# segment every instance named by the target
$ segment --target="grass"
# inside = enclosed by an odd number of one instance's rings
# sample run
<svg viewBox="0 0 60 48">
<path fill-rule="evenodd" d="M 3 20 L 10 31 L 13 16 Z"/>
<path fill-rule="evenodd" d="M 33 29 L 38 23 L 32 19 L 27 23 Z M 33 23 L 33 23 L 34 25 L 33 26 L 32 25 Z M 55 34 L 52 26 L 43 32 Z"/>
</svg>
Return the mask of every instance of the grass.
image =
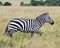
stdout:
<svg viewBox="0 0 60 48">
<path fill-rule="evenodd" d="M 15 7 L 11 6 L 13 7 L 0 7 L 0 19 L 1 17 L 0 22 L 0 48 L 60 48 L 60 7 L 41 7 L 43 6 L 39 7 L 25 7 L 13 6 Z M 5 35 L 3 35 L 4 31 L 6 27 L 6 26 L 11 19 L 16 18 L 33 18 L 31 19 L 36 18 L 36 16 L 43 14 L 41 13 L 46 13 L 44 12 L 49 12 L 49 14 L 54 21 L 56 23 L 53 25 L 51 25 L 47 23 L 45 24 L 41 27 L 41 31 L 43 32 L 42 36 L 39 36 L 39 35 L 35 33 L 33 37 L 34 38 L 30 38 L 30 33 L 23 33 L 19 31 L 15 33 L 14 33 L 12 38 Z"/>
</svg>

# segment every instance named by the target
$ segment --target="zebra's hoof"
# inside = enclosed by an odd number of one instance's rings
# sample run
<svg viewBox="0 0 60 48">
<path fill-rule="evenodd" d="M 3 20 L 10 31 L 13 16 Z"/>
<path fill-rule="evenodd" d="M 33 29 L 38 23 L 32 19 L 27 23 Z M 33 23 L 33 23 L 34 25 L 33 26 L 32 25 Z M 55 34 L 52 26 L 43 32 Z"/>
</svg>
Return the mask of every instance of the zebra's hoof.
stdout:
<svg viewBox="0 0 60 48">
<path fill-rule="evenodd" d="M 13 37 L 12 34 L 7 34 L 7 36 L 12 37 Z"/>
<path fill-rule="evenodd" d="M 11 33 L 10 36 L 11 37 L 13 37 Z"/>
<path fill-rule="evenodd" d="M 42 36 L 42 32 L 41 31 L 40 36 Z"/>
</svg>

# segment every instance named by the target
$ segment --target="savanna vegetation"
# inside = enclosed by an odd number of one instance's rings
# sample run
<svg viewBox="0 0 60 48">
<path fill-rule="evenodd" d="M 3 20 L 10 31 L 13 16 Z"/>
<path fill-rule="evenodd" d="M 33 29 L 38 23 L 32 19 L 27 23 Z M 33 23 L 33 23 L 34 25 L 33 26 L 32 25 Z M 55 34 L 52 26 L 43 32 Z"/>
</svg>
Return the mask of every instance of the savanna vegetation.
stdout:
<svg viewBox="0 0 60 48">
<path fill-rule="evenodd" d="M 6 7 L 7 6 L 2 7 L 1 5 L 0 10 L 0 48 L 60 48 L 60 7 L 45 7 L 47 6 L 43 7 L 42 6 L 40 7 L 34 7 L 36 6 L 32 7 L 28 7 L 22 6 L 23 7 L 17 6 L 13 7 L 15 6 L 10 7 L 12 6 Z M 12 38 L 5 35 L 4 34 L 4 33 L 6 26 L 11 19 L 16 18 L 28 18 L 32 19 L 37 17 L 37 16 L 42 14 L 46 12 L 49 12 L 50 17 L 54 20 L 55 24 L 53 25 L 49 25 L 51 24 L 46 23 L 41 27 L 40 31 L 44 32 L 43 33 L 42 36 L 39 35 L 35 33 L 33 37 L 34 38 L 30 38 L 30 33 L 23 33 L 19 31 L 15 33 L 14 33 Z"/>
<path fill-rule="evenodd" d="M 24 1 L 26 0 L 20 1 L 20 3 L 17 2 L 19 1 L 15 0 L 14 0 L 10 2 L 8 1 L 9 2 L 2 0 L 4 1 L 0 1 L 0 6 L 10 6 L 14 4 L 17 5 L 18 3 L 20 7 L 21 6 L 60 6 L 60 0 L 32 0 L 26 1 L 28 0 Z M 30 3 L 25 3 L 28 2 Z M 4 3 L 3 4 L 3 2 L 4 2 Z"/>
</svg>

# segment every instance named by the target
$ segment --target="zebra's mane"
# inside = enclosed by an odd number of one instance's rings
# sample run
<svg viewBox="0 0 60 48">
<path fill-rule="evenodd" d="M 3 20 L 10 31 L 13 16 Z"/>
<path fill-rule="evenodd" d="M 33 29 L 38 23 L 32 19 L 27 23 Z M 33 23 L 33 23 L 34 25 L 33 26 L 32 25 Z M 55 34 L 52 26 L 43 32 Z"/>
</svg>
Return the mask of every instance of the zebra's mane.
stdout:
<svg viewBox="0 0 60 48">
<path fill-rule="evenodd" d="M 45 14 L 42 14 L 36 17 L 36 19 L 38 19 L 44 16 L 47 16 L 48 13 L 43 13 Z"/>
</svg>

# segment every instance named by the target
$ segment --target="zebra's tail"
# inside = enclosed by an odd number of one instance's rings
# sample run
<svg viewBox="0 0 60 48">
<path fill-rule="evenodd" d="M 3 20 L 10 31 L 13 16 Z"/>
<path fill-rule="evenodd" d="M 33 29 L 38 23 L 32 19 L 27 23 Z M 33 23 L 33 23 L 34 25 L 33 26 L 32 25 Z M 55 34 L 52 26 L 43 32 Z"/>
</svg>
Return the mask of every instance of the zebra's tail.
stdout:
<svg viewBox="0 0 60 48">
<path fill-rule="evenodd" d="M 9 26 L 10 21 L 7 25 L 7 27 L 6 27 L 4 35 L 8 32 L 8 24 Z"/>
</svg>

